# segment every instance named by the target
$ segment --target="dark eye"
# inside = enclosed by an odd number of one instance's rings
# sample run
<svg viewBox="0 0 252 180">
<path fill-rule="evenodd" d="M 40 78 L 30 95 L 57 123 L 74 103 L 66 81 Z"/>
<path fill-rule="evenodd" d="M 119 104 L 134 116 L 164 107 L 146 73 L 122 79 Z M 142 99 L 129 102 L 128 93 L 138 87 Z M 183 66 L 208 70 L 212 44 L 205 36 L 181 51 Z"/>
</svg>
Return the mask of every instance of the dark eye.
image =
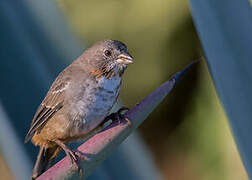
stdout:
<svg viewBox="0 0 252 180">
<path fill-rule="evenodd" d="M 105 56 L 110 57 L 112 54 L 110 50 L 105 50 L 104 52 Z"/>
</svg>

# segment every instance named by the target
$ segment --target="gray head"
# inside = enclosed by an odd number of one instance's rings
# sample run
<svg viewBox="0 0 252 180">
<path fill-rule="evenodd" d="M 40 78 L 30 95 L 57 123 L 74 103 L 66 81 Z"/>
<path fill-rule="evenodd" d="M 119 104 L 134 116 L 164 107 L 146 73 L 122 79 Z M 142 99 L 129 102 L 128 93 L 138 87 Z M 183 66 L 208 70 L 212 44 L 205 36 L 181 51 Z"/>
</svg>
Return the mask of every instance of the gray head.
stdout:
<svg viewBox="0 0 252 180">
<path fill-rule="evenodd" d="M 119 41 L 115 40 L 103 40 L 105 41 L 100 41 L 96 43 L 85 51 L 82 56 L 84 61 L 87 61 L 87 63 L 90 67 L 92 73 L 98 76 L 102 76 L 111 77 L 115 75 L 122 75 L 128 64 L 133 63 L 133 59 L 131 55 L 129 53 L 126 45 L 123 43 Z"/>
</svg>

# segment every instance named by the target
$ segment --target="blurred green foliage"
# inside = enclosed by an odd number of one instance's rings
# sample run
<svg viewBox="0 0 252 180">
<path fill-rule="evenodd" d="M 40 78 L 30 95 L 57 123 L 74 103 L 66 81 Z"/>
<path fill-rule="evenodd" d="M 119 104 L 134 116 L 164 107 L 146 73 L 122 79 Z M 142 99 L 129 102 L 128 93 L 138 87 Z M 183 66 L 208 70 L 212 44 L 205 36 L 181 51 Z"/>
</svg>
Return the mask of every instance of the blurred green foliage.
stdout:
<svg viewBox="0 0 252 180">
<path fill-rule="evenodd" d="M 80 0 L 71 1 L 67 0 L 58 0 L 60 6 L 73 29 L 87 45 L 91 44 L 99 40 L 108 38 L 121 40 L 127 44 L 131 53 L 135 59 L 135 63 L 130 66 L 125 74 L 123 86 L 120 97 L 127 106 L 132 106 L 161 83 L 168 79 L 171 74 L 179 70 L 186 64 L 202 55 L 200 44 L 192 22 L 187 1 L 181 0 L 158 0 L 154 1 L 132 0 L 125 1 L 121 0 L 108 0 L 104 1 Z M 221 106 L 217 97 L 206 66 L 204 62 L 202 62 L 190 72 L 186 76 L 173 92 L 152 114 L 141 127 L 140 131 L 143 136 L 146 143 L 151 149 L 158 166 L 166 179 L 187 180 L 203 179 L 206 180 L 216 179 L 227 180 L 248 179 L 240 159 L 231 135 L 227 121 Z"/>
</svg>

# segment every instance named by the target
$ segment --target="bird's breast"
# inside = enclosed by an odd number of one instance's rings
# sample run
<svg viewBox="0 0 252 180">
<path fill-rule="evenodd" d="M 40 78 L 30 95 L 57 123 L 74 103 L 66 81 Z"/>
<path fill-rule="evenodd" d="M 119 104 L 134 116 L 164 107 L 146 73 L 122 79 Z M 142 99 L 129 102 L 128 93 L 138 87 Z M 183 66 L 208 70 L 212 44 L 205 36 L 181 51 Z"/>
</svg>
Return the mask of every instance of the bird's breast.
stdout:
<svg viewBox="0 0 252 180">
<path fill-rule="evenodd" d="M 99 125 L 109 113 L 112 107 L 115 103 L 119 94 L 120 89 L 121 85 L 121 76 L 115 76 L 109 79 L 104 77 L 98 78 L 94 80 L 86 80 L 82 86 L 83 90 L 80 94 L 78 99 L 74 106 L 74 111 L 72 112 L 72 116 L 74 120 L 74 128 L 72 133 L 77 133 L 85 134 L 87 133 Z"/>
</svg>

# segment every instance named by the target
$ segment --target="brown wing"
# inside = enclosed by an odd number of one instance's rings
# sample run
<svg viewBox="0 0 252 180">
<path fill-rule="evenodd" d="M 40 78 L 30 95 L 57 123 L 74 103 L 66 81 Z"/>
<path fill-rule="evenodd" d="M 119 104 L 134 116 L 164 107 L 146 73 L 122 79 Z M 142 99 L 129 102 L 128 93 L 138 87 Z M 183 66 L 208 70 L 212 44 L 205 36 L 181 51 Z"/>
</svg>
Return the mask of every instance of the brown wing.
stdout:
<svg viewBox="0 0 252 180">
<path fill-rule="evenodd" d="M 25 143 L 29 141 L 33 136 L 36 131 L 40 130 L 49 119 L 59 110 L 63 107 L 65 90 L 68 87 L 69 83 L 69 78 L 62 81 L 62 79 L 58 77 L 48 92 L 45 98 L 41 104 L 38 108 L 36 113 L 35 114 L 31 124 L 31 126 L 25 138 Z"/>
</svg>

